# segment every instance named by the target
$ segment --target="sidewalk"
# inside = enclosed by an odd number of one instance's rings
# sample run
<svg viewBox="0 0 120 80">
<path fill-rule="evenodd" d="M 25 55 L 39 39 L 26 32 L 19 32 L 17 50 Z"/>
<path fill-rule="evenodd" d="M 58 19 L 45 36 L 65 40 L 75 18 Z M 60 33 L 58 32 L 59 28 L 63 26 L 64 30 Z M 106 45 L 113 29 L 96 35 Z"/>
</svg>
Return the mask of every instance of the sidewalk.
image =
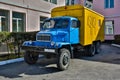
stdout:
<svg viewBox="0 0 120 80">
<path fill-rule="evenodd" d="M 0 66 L 2 66 L 8 64 L 19 62 L 23 62 L 24 60 L 24 58 L 15 58 L 17 59 L 13 59 L 2 61 L 0 61 Z M 45 57 L 43 55 L 39 55 L 39 58 Z"/>
<path fill-rule="evenodd" d="M 120 48 L 120 45 L 116 44 L 110 44 L 113 46 Z"/>
<path fill-rule="evenodd" d="M 24 61 L 24 58 L 17 58 L 15 59 L 11 59 L 0 61 L 0 66 L 12 63 Z M 8 52 L 10 53 L 6 52 L 0 52 L 0 57 L 3 58 L 8 56 L 12 53 Z"/>
<path fill-rule="evenodd" d="M 17 58 L 15 59 L 6 60 L 4 61 L 0 61 L 0 66 L 13 63 L 20 62 L 24 61 L 24 58 Z"/>
</svg>

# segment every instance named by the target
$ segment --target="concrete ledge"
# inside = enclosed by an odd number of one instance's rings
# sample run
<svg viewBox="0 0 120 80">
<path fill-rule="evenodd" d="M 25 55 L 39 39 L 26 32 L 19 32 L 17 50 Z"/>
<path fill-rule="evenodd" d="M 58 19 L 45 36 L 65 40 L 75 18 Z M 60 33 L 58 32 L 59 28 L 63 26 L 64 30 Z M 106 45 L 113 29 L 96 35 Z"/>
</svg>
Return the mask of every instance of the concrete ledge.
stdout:
<svg viewBox="0 0 120 80">
<path fill-rule="evenodd" d="M 19 58 L 15 59 L 8 60 L 2 61 L 0 61 L 0 66 L 3 65 L 9 64 L 12 63 L 24 61 L 24 58 Z"/>
<path fill-rule="evenodd" d="M 116 44 L 111 44 L 112 46 L 119 47 L 120 49 L 120 45 Z"/>
<path fill-rule="evenodd" d="M 8 60 L 2 61 L 0 61 L 0 66 L 13 63 L 20 62 L 24 61 L 24 58 L 17 58 L 15 59 Z M 39 55 L 39 58 L 43 57 L 43 55 Z"/>
</svg>

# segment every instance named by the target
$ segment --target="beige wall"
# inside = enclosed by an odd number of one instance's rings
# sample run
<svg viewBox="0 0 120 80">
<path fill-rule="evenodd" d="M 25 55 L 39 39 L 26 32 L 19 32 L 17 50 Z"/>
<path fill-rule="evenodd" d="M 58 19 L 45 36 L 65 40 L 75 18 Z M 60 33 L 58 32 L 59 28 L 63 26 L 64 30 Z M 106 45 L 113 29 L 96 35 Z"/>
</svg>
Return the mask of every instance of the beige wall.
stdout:
<svg viewBox="0 0 120 80">
<path fill-rule="evenodd" d="M 35 11 L 31 10 L 28 10 L 27 13 L 26 18 L 27 16 L 27 25 L 29 27 L 26 27 L 27 32 L 28 31 L 35 31 L 40 29 L 40 16 L 44 16 L 49 17 L 51 16 L 48 14 Z"/>
<path fill-rule="evenodd" d="M 58 5 L 47 2 L 43 0 L 0 0 L 0 3 L 4 3 L 12 5 L 15 5 L 21 7 L 28 8 L 41 11 L 45 11 L 50 12 L 51 9 L 56 6 L 65 5 L 65 0 L 60 0 L 56 1 L 58 2 Z"/>
<path fill-rule="evenodd" d="M 43 1 L 44 0 L 0 0 L 0 9 L 8 10 L 10 14 L 9 15 L 9 19 L 10 17 L 9 22 L 10 32 L 12 32 L 12 12 L 16 11 L 15 12 L 25 13 L 25 20 L 26 18 L 25 23 L 26 23 L 25 26 L 25 31 L 38 31 L 40 28 L 40 16 L 43 16 L 50 17 L 50 13 L 51 9 L 57 6 L 65 5 L 65 1 L 64 0 L 60 1 L 62 0 L 58 0 L 58 5 Z"/>
</svg>

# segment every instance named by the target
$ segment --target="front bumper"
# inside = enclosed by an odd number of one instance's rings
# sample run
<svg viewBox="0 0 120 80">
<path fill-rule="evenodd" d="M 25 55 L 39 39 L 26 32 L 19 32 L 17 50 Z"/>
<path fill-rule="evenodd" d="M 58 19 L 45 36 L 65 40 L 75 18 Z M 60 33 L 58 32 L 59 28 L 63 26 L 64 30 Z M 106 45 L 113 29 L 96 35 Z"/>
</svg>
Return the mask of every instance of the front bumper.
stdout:
<svg viewBox="0 0 120 80">
<path fill-rule="evenodd" d="M 21 48 L 26 51 L 31 51 L 38 52 L 43 54 L 46 53 L 50 53 L 57 54 L 58 53 L 58 49 L 54 49 L 41 47 L 37 46 L 22 46 Z"/>
</svg>

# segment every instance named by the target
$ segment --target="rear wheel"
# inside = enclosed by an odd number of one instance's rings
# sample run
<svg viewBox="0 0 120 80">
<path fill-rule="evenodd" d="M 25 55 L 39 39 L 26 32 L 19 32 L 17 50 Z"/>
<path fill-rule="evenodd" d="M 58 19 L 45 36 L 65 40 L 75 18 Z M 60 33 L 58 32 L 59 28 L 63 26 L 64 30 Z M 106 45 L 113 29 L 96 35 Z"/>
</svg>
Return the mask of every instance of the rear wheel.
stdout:
<svg viewBox="0 0 120 80">
<path fill-rule="evenodd" d="M 24 58 L 25 62 L 31 65 L 36 63 L 38 59 L 38 54 L 34 54 L 36 53 L 30 51 L 26 51 L 25 55 L 24 53 Z"/>
<path fill-rule="evenodd" d="M 97 42 L 95 43 L 95 47 L 96 51 L 95 49 L 96 53 L 96 54 L 100 53 L 100 48 L 101 42 Z"/>
<path fill-rule="evenodd" d="M 57 59 L 57 65 L 58 69 L 63 70 L 65 70 L 69 67 L 70 63 L 70 51 L 68 49 L 62 48 L 64 49 L 60 49 Z"/>
<path fill-rule="evenodd" d="M 88 56 L 94 56 L 96 51 L 95 50 L 95 45 L 93 43 L 92 45 L 86 46 L 85 50 L 85 54 Z"/>
</svg>

